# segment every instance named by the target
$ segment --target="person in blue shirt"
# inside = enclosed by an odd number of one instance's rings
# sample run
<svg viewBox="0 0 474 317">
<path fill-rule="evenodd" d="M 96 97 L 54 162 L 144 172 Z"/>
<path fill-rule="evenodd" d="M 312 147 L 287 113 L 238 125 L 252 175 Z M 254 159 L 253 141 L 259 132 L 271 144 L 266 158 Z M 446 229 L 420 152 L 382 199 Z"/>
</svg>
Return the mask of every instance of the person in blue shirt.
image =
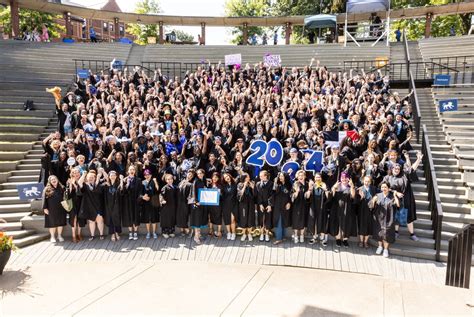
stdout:
<svg viewBox="0 0 474 317">
<path fill-rule="evenodd" d="M 90 41 L 96 43 L 97 43 L 97 36 L 95 31 L 93 27 L 91 27 L 89 33 L 90 37 Z"/>
<path fill-rule="evenodd" d="M 396 41 L 399 42 L 401 41 L 401 37 L 402 33 L 400 30 L 400 28 L 399 28 L 395 31 Z"/>
</svg>

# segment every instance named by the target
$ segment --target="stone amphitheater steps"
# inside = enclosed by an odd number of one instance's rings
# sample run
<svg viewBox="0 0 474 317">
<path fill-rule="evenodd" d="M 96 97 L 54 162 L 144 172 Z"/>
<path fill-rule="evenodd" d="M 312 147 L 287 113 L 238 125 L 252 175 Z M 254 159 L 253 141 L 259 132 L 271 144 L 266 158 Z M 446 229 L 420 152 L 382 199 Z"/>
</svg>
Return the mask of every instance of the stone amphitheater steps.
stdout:
<svg viewBox="0 0 474 317">
<path fill-rule="evenodd" d="M 75 72 L 73 59 L 88 59 L 110 61 L 114 58 L 121 60 L 127 60 L 131 46 L 127 45 L 104 43 L 100 45 L 89 44 L 39 43 L 16 41 L 0 41 L 0 194 L 0 218 L 7 220 L 8 224 L 0 224 L 0 229 L 8 231 L 12 235 L 17 246 L 22 247 L 41 240 L 47 238 L 48 234 L 40 233 L 30 230 L 25 230 L 21 222 L 22 218 L 32 214 L 31 203 L 19 201 L 16 185 L 26 183 L 37 182 L 39 178 L 40 159 L 43 152 L 40 140 L 56 129 L 55 110 L 54 101 L 51 95 L 44 90 L 48 87 L 60 86 L 64 92 L 72 80 Z M 23 112 L 23 105 L 27 98 L 34 101 L 34 111 Z M 89 69 L 89 64 L 84 66 Z"/>
</svg>

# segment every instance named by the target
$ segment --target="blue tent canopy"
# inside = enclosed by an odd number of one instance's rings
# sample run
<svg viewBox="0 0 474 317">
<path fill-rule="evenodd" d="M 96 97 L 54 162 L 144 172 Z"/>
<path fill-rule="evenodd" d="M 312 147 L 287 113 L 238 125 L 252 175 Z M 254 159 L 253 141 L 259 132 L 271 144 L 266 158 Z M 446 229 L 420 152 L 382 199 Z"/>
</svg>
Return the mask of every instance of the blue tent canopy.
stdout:
<svg viewBox="0 0 474 317">
<path fill-rule="evenodd" d="M 346 5 L 346 9 L 347 13 L 363 13 L 381 11 L 388 11 L 390 8 L 390 0 L 348 0 Z"/>
<path fill-rule="evenodd" d="M 321 14 L 312 16 L 304 18 L 304 22 L 305 28 L 313 29 L 326 28 L 326 27 L 331 28 L 335 28 L 337 25 L 337 20 L 335 15 L 324 14 Z"/>
</svg>

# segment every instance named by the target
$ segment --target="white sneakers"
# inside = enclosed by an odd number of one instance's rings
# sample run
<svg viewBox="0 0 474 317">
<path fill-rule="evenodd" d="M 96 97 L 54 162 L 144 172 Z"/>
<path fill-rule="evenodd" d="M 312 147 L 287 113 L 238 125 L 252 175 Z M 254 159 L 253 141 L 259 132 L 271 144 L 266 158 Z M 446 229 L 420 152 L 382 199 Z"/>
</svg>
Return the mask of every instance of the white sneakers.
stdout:
<svg viewBox="0 0 474 317">
<path fill-rule="evenodd" d="M 132 240 L 133 240 L 133 234 L 131 231 L 129 234 L 129 238 L 127 239 Z"/>
<path fill-rule="evenodd" d="M 253 237 L 250 233 L 248 236 L 248 240 L 251 241 L 253 241 Z"/>
<path fill-rule="evenodd" d="M 166 239 L 167 239 L 171 236 L 167 234 L 166 234 L 162 234 L 162 236 Z"/>
<path fill-rule="evenodd" d="M 300 235 L 299 240 L 300 243 L 304 243 L 304 235 Z"/>
<path fill-rule="evenodd" d="M 264 234 L 262 233 L 259 238 L 260 241 L 264 241 Z"/>
<path fill-rule="evenodd" d="M 226 238 L 227 240 L 231 240 L 231 233 L 229 232 L 227 232 Z"/>
<path fill-rule="evenodd" d="M 293 235 L 293 239 L 295 244 L 296 244 L 300 241 L 299 240 L 297 235 Z"/>
<path fill-rule="evenodd" d="M 53 235 L 50 239 L 51 244 L 52 243 L 56 243 L 56 239 Z"/>
<path fill-rule="evenodd" d="M 389 250 L 388 249 L 384 249 L 383 252 L 383 256 L 384 258 L 388 258 L 389 256 Z"/>
<path fill-rule="evenodd" d="M 58 239 L 56 240 L 57 239 L 53 236 L 51 236 L 50 241 L 52 243 L 56 243 L 57 241 L 59 242 L 63 242 L 65 241 L 63 237 L 60 235 L 58 235 Z"/>
<path fill-rule="evenodd" d="M 236 235 L 237 234 L 233 233 L 232 232 L 230 240 L 234 241 L 236 239 Z"/>
<path fill-rule="evenodd" d="M 268 234 L 265 234 L 265 241 L 268 242 L 270 241 L 270 238 Z"/>
<path fill-rule="evenodd" d="M 241 241 L 245 241 L 247 236 L 248 235 L 244 234 L 241 236 Z"/>
<path fill-rule="evenodd" d="M 382 254 L 383 250 L 383 247 L 382 246 L 378 246 L 375 253 L 378 255 Z"/>
<path fill-rule="evenodd" d="M 64 242 L 64 238 L 60 235 L 58 237 L 58 241 L 60 242 Z"/>
</svg>

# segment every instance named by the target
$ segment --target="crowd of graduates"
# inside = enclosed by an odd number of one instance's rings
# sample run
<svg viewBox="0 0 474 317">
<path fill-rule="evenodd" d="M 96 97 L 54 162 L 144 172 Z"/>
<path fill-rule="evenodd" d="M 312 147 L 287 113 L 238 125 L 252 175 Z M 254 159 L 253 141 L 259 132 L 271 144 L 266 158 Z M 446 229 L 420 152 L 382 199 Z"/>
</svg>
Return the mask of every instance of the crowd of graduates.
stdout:
<svg viewBox="0 0 474 317">
<path fill-rule="evenodd" d="M 402 96 L 390 89 L 389 79 L 376 72 L 352 71 L 348 73 L 332 72 L 313 59 L 310 64 L 302 68 L 269 67 L 263 63 L 238 67 L 204 65 L 180 79 L 163 75 L 159 69 L 150 74 L 144 69 L 109 69 L 82 79 L 78 77 L 73 89 L 56 100 L 59 130 L 45 139 L 40 179 L 45 185 L 43 204 L 46 227 L 50 230 L 52 242 L 63 241 L 62 231 L 69 221 L 74 243 L 83 240 L 82 228 L 88 225 L 90 239 L 104 239 L 107 235 L 114 241 L 121 239 L 123 230 L 128 239 L 137 240 L 140 225 L 146 227 L 146 239 L 173 238 L 176 234 L 190 236 L 196 244 L 201 244 L 206 235 L 241 241 L 256 239 L 277 244 L 285 239 L 285 230 L 291 230 L 291 242 L 327 245 L 329 236 L 334 237 L 336 247 L 349 247 L 349 237 L 358 237 L 360 248 L 369 248 L 370 236 L 379 243 L 376 253 L 388 257 L 390 244 L 399 236 L 399 225 L 407 226 L 411 239 L 417 241 L 413 223 L 416 219 L 416 207 L 411 182 L 416 181 L 416 170 L 423 156 L 410 147 L 412 132 L 409 122 L 412 112 L 408 96 Z M 254 140 L 277 140 L 283 145 L 283 159 L 279 165 L 256 167 L 247 163 Z M 304 169 L 310 156 L 304 153 L 309 149 L 323 152 L 322 168 L 317 172 Z M 219 205 L 207 206 L 200 203 L 198 193 L 203 188 L 218 189 Z M 284 172 L 280 169 L 286 162 L 297 162 L 301 168 Z M 410 152 L 417 157 L 410 159 Z"/>
</svg>

